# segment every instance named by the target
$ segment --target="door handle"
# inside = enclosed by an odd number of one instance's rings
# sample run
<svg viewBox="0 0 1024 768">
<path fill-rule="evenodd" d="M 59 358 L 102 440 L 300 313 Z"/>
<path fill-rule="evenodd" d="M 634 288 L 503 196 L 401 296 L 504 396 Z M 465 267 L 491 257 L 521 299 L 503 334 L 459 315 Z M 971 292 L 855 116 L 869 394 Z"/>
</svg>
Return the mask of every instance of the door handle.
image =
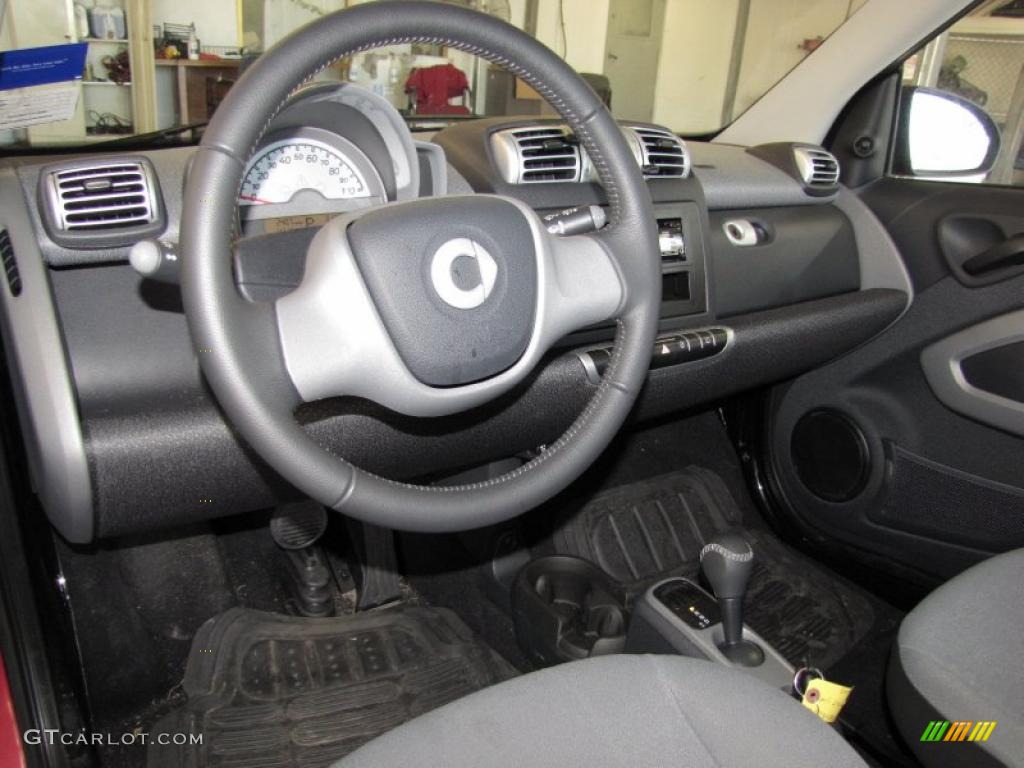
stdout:
<svg viewBox="0 0 1024 768">
<path fill-rule="evenodd" d="M 969 275 L 976 276 L 998 270 L 1019 266 L 1024 266 L 1024 233 L 1020 233 L 970 258 L 962 264 L 963 271 Z"/>
</svg>

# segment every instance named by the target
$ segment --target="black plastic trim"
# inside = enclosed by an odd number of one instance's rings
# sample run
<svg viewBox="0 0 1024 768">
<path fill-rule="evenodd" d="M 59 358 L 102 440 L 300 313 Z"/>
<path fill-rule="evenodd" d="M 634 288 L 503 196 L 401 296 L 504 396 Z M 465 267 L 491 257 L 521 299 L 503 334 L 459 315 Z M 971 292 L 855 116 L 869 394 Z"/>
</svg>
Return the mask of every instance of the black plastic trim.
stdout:
<svg viewBox="0 0 1024 768">
<path fill-rule="evenodd" d="M 173 325 L 160 331 L 152 326 L 143 334 L 150 344 L 149 357 L 159 368 L 125 368 L 107 359 L 110 349 L 96 358 L 99 327 L 77 334 L 69 327 L 68 344 L 76 369 L 87 447 L 94 482 L 99 537 L 147 530 L 262 508 L 296 494 L 246 447 L 226 422 L 199 377 L 184 322 L 162 313 Z M 325 401 L 300 408 L 299 418 L 323 445 L 372 471 L 395 478 L 413 479 L 452 471 L 531 450 L 556 438 L 576 417 L 595 390 L 578 356 L 561 354 L 544 363 L 523 386 L 484 407 L 451 417 L 421 420 L 399 416 L 364 401 L 344 400 Z M 711 403 L 738 392 L 798 375 L 852 349 L 886 328 L 904 309 L 908 297 L 902 292 L 878 288 L 730 319 L 733 337 L 725 351 L 710 358 L 651 372 L 632 415 L 633 421 L 651 420 Z"/>
</svg>

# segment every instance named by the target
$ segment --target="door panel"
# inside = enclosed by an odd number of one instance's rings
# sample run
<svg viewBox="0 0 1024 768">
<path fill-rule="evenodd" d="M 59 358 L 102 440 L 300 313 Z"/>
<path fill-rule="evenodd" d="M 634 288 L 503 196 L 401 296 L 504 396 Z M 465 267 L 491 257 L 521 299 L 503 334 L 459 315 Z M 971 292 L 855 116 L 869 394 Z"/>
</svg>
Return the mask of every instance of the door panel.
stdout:
<svg viewBox="0 0 1024 768">
<path fill-rule="evenodd" d="M 1024 235 L 1019 228 L 1021 221 L 1020 215 L 1001 215 L 989 213 L 953 214 L 944 217 L 938 222 L 937 232 L 940 248 L 953 275 L 963 283 L 970 286 L 984 285 L 1024 273 Z"/>
<path fill-rule="evenodd" d="M 1021 359 L 1013 352 L 1024 340 L 1024 310 L 995 317 L 940 340 L 924 349 L 921 356 L 921 364 L 932 391 L 945 406 L 969 418 L 1001 429 L 1024 438 L 1024 397 L 1018 398 L 1011 394 L 1020 385 L 1020 369 L 1011 367 L 1000 370 L 994 367 L 1002 362 L 1019 363 Z"/>
<path fill-rule="evenodd" d="M 1024 190 L 887 178 L 860 193 L 886 227 L 906 261 L 917 295 L 902 319 L 865 347 L 772 392 L 766 437 L 769 474 L 782 505 L 811 537 L 835 539 L 922 574 L 925 580 L 945 579 L 993 552 L 1024 546 L 1024 346 L 1024 270 L 1013 264 L 1016 234 L 1024 233 Z M 1008 243 L 997 255 L 1002 259 L 996 266 L 970 275 L 963 265 Z M 828 484 L 846 477 L 864 478 L 851 493 L 837 495 Z M 844 466 L 844 472 L 827 471 L 831 461 L 862 462 L 863 466 Z M 814 418 L 824 410 L 839 418 Z M 856 443 L 863 450 L 841 450 Z"/>
<path fill-rule="evenodd" d="M 1013 401 L 1024 403 L 1024 342 L 1002 344 L 986 351 L 974 354 L 962 360 L 961 367 L 965 380 L 971 385 L 979 389 Z"/>
</svg>

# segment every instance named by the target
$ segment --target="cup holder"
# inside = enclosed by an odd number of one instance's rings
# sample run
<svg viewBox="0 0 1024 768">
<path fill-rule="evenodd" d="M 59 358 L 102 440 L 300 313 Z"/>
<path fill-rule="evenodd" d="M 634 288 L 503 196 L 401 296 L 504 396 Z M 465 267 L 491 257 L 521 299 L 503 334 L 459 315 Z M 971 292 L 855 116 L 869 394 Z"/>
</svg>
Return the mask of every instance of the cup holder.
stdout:
<svg viewBox="0 0 1024 768">
<path fill-rule="evenodd" d="M 548 556 L 531 561 L 518 574 L 512 590 L 512 609 L 518 643 L 524 652 L 537 664 L 546 665 L 593 656 L 622 652 L 625 646 L 628 617 L 620 590 L 602 570 L 586 560 L 569 556 Z"/>
</svg>

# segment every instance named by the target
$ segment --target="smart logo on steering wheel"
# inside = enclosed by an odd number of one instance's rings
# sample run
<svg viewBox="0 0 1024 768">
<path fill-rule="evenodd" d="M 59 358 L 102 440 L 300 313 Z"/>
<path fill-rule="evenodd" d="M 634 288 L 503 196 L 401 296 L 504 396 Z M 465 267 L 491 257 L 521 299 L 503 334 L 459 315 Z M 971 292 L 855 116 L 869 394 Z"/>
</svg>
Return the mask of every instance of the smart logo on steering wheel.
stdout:
<svg viewBox="0 0 1024 768">
<path fill-rule="evenodd" d="M 431 264 L 431 279 L 436 293 L 446 304 L 459 309 L 471 309 L 481 306 L 492 293 L 497 278 L 498 266 L 495 260 L 483 246 L 468 238 L 455 238 L 444 243 L 434 254 Z"/>
</svg>

